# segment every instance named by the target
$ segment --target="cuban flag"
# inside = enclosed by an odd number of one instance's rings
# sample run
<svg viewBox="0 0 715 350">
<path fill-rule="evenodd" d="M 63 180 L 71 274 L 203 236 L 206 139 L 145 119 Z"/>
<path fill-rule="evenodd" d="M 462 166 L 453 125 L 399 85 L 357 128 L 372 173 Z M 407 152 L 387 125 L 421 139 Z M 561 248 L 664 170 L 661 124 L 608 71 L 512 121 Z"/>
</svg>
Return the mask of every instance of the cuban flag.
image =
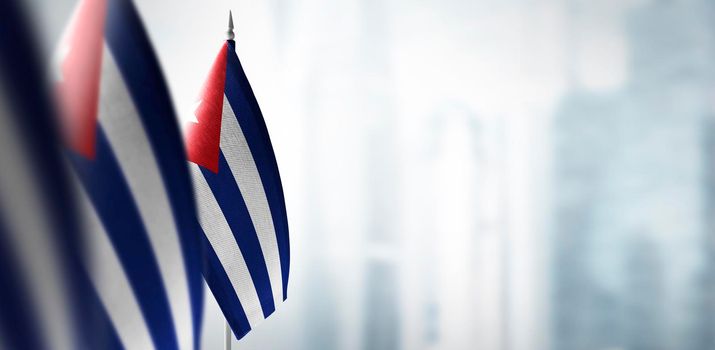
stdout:
<svg viewBox="0 0 715 350">
<path fill-rule="evenodd" d="M 39 53 L 34 46 L 34 39 L 17 2 L 13 0 L 0 1 L 0 165 L 0 265 L 0 349 L 73 349 L 92 348 L 91 344 L 80 341 L 79 336 L 85 332 L 96 335 L 97 323 L 89 323 L 85 306 L 91 305 L 91 297 L 81 287 L 80 267 L 82 247 L 74 204 L 63 165 L 58 132 L 52 102 Z"/>
<path fill-rule="evenodd" d="M 204 243 L 206 264 L 204 276 L 236 337 L 240 339 L 261 321 L 273 313 L 277 306 L 286 299 L 290 260 L 288 229 L 284 196 L 275 156 L 263 117 L 235 50 L 232 19 L 229 19 L 229 38 L 221 48 L 202 90 L 198 107 L 195 112 L 196 120 L 186 127 L 186 138 L 188 158 L 192 173 Z"/>
<path fill-rule="evenodd" d="M 150 349 L 198 349 L 202 298 L 200 234 L 191 185 L 180 133 L 164 79 L 136 9 L 130 0 L 81 0 L 58 50 L 57 89 L 69 159 L 82 215 L 82 222 L 87 232 L 87 270 L 109 326 L 105 335 L 106 343 L 103 348 Z"/>
</svg>

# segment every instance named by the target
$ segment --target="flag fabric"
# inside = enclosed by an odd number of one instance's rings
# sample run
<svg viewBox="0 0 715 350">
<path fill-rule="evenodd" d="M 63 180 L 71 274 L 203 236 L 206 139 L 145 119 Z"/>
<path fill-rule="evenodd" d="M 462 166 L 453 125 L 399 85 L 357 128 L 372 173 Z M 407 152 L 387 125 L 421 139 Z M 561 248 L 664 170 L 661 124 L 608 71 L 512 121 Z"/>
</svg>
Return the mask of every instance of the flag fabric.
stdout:
<svg viewBox="0 0 715 350">
<path fill-rule="evenodd" d="M 89 305 L 89 295 L 85 295 L 77 282 L 82 246 L 78 230 L 76 213 L 59 149 L 59 134 L 56 128 L 52 103 L 39 54 L 19 4 L 13 0 L 0 1 L 0 165 L 0 264 L 0 349 L 77 349 L 88 348 L 87 343 L 79 342 L 77 325 L 85 324 L 84 331 L 93 332 L 95 325 L 79 322 L 84 305 Z"/>
<path fill-rule="evenodd" d="M 236 337 L 240 339 L 261 321 L 273 313 L 277 306 L 286 299 L 290 260 L 288 229 L 284 197 L 276 160 L 266 126 L 257 102 L 235 50 L 235 43 L 229 30 L 229 39 L 222 47 L 211 69 L 201 94 L 201 99 L 195 112 L 196 120 L 187 126 L 185 137 L 203 236 L 206 264 L 204 275 L 207 282 Z"/>
<path fill-rule="evenodd" d="M 202 294 L 200 232 L 189 174 L 179 130 L 166 85 L 157 60 L 136 9 L 130 0 L 81 0 L 59 48 L 57 60 L 56 86 L 72 179 L 76 186 L 83 226 L 87 232 L 87 270 L 95 293 L 103 308 L 98 318 L 104 317 L 107 325 L 104 348 L 151 349 L 198 349 L 203 298 Z"/>
</svg>

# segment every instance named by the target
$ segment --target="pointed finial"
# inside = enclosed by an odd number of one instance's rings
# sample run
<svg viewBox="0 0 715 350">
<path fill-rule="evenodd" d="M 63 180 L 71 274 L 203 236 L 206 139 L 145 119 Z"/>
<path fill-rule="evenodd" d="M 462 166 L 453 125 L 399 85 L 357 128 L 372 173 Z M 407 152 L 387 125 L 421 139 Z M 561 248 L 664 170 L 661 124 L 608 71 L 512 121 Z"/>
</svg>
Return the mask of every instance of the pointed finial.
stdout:
<svg viewBox="0 0 715 350">
<path fill-rule="evenodd" d="M 234 29 L 234 25 L 232 16 L 232 12 L 230 10 L 229 15 L 229 21 L 227 35 L 227 39 L 230 40 L 234 40 L 235 36 L 233 29 Z"/>
</svg>

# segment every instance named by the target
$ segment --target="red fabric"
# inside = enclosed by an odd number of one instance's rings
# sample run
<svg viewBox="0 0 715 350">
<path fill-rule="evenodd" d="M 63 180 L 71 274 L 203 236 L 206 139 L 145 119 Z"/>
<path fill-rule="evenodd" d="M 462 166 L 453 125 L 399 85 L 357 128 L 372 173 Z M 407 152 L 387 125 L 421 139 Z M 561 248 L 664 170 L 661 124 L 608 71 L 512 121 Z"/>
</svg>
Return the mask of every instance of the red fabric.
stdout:
<svg viewBox="0 0 715 350">
<path fill-rule="evenodd" d="M 186 129 L 186 145 L 188 156 L 188 160 L 217 173 L 218 169 L 220 140 L 220 133 L 224 95 L 224 89 L 226 73 L 227 53 L 227 44 L 225 42 L 212 66 L 207 80 L 202 88 L 200 104 L 194 113 L 198 122 L 191 122 Z"/>
<path fill-rule="evenodd" d="M 60 54 L 65 55 L 60 63 L 60 76 L 56 86 L 61 112 L 61 122 L 65 139 L 70 148 L 90 159 L 95 158 L 96 127 L 97 127 L 100 80 L 102 60 L 104 28 L 107 8 L 107 0 L 83 0 L 79 5 L 65 37 L 60 48 Z"/>
</svg>

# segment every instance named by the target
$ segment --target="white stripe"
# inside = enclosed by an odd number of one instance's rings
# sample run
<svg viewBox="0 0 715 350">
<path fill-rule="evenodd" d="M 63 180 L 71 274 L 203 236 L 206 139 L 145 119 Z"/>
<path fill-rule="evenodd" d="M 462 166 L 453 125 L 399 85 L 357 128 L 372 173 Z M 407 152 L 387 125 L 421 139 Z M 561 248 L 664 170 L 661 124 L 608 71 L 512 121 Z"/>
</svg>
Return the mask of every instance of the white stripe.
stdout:
<svg viewBox="0 0 715 350">
<path fill-rule="evenodd" d="M 165 289 L 167 293 L 180 349 L 193 349 L 193 332 L 188 281 L 178 233 L 170 204 L 153 151 L 138 114 L 112 56 L 105 44 L 101 89 L 99 119 L 118 161 L 138 208 L 158 263 Z"/>
<path fill-rule="evenodd" d="M 4 212 L 9 238 L 9 244 L 17 254 L 23 278 L 29 287 L 30 296 L 38 312 L 39 329 L 42 333 L 35 336 L 42 338 L 55 349 L 74 349 L 68 296 L 64 277 L 62 261 L 57 253 L 59 248 L 49 215 L 43 205 L 42 194 L 37 186 L 39 179 L 26 159 L 30 159 L 18 137 L 18 131 L 6 102 L 4 90 L 0 89 L 0 143 L 0 183 L 0 206 Z M 53 174 L 43 174 L 48 177 Z"/>
<path fill-rule="evenodd" d="M 270 280 L 274 301 L 276 308 L 281 304 L 283 295 L 281 269 L 276 235 L 271 212 L 262 182 L 256 165 L 247 142 L 230 104 L 224 94 L 220 142 L 220 146 L 241 192 L 257 234 L 266 264 Z"/>
<path fill-rule="evenodd" d="M 74 181 L 82 211 L 83 226 L 88 250 L 87 263 L 90 275 L 101 302 L 105 308 L 124 348 L 129 349 L 150 349 L 154 347 L 149 331 L 139 305 L 117 254 L 95 210 L 75 174 L 73 172 Z"/>
<path fill-rule="evenodd" d="M 209 186 L 200 170 L 196 164 L 189 163 L 191 169 L 195 192 L 198 203 L 199 216 L 202 228 L 226 273 L 241 304 L 252 328 L 264 319 L 262 310 L 254 284 L 244 259 L 233 234 Z"/>
</svg>

